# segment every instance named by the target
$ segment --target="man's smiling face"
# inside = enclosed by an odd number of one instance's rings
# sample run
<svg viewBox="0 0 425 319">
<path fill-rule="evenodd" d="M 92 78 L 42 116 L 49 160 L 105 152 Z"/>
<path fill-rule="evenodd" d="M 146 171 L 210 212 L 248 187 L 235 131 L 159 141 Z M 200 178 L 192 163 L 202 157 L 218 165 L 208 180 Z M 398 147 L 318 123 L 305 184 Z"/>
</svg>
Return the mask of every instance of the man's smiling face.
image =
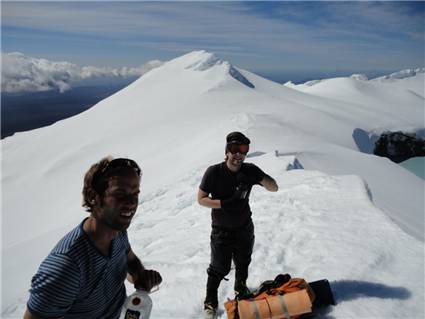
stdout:
<svg viewBox="0 0 425 319">
<path fill-rule="evenodd" d="M 113 176 L 108 179 L 108 187 L 101 198 L 100 206 L 95 210 L 97 211 L 96 218 L 110 228 L 119 231 L 124 230 L 128 228 L 137 209 L 140 190 L 140 178 L 135 172 L 128 172 L 128 174 L 124 174 Z"/>
</svg>

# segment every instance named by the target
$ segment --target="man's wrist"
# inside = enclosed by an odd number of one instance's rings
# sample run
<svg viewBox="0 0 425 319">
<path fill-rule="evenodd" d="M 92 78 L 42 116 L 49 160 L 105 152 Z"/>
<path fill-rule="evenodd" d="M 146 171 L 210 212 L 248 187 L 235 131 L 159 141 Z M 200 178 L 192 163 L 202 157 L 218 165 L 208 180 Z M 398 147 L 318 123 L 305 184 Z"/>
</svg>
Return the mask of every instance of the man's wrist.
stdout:
<svg viewBox="0 0 425 319">
<path fill-rule="evenodd" d="M 137 281 L 145 270 L 145 269 L 143 265 L 139 259 L 138 258 L 132 262 L 128 264 L 128 273 L 131 277 L 133 281 L 133 283 Z"/>
</svg>

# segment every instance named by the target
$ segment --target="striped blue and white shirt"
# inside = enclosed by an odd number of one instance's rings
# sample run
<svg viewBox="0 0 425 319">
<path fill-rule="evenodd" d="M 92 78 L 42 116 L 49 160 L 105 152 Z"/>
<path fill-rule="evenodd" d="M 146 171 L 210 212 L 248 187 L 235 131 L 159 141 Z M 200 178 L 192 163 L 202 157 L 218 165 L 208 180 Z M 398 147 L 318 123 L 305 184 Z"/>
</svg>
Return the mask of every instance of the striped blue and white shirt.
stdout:
<svg viewBox="0 0 425 319">
<path fill-rule="evenodd" d="M 122 231 L 112 242 L 109 256 L 102 255 L 88 236 L 83 230 L 83 222 L 62 238 L 42 263 L 33 278 L 30 292 L 30 296 L 27 306 L 30 312 L 37 316 L 48 318 L 55 318 L 59 317 L 84 319 L 107 318 L 119 318 L 121 308 L 126 298 L 126 292 L 124 283 L 127 272 L 127 257 L 130 247 L 126 231 Z"/>
</svg>

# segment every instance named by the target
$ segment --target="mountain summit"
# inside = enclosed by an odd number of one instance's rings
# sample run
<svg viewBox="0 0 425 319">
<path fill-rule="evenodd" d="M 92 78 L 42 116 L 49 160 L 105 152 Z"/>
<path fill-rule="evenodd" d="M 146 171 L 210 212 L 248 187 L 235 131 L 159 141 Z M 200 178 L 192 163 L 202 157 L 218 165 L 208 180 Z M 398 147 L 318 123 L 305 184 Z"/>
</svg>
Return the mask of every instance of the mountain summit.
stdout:
<svg viewBox="0 0 425 319">
<path fill-rule="evenodd" d="M 215 68 L 222 70 L 225 74 L 229 75 L 234 78 L 234 79 L 251 88 L 254 88 L 254 85 L 250 82 L 232 65 L 228 61 L 224 61 L 215 56 L 215 54 L 208 52 L 204 50 L 194 51 L 175 59 L 169 62 L 171 64 L 180 65 L 187 69 L 197 71 L 208 71 Z"/>
<path fill-rule="evenodd" d="M 149 75 L 149 83 L 156 80 L 151 79 L 157 77 L 153 74 L 160 73 L 162 78 L 166 73 L 168 77 L 183 80 L 182 84 L 185 83 L 192 87 L 192 80 L 196 83 L 196 87 L 208 90 L 229 85 L 236 85 L 235 83 L 231 83 L 235 80 L 249 88 L 254 88 L 253 84 L 243 76 L 239 70 L 228 62 L 220 59 L 212 53 L 202 50 L 200 51 L 194 51 L 177 58 L 170 60 L 157 70 Z M 144 75 L 138 80 L 145 85 L 145 79 L 148 75 Z M 205 83 L 205 87 L 201 84 L 201 83 Z"/>
</svg>

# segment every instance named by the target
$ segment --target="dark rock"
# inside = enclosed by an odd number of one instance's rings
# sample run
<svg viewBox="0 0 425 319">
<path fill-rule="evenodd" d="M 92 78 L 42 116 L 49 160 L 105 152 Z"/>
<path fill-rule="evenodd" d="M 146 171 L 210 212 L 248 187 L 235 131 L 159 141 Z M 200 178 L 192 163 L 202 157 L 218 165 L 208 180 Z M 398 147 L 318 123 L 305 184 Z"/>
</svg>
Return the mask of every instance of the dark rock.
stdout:
<svg viewBox="0 0 425 319">
<path fill-rule="evenodd" d="M 425 156 L 425 140 L 419 137 L 414 133 L 406 133 L 399 131 L 395 132 L 384 132 L 376 142 L 375 145 L 374 154 L 379 156 L 386 157 L 397 163 L 402 162 L 412 157 Z"/>
</svg>

